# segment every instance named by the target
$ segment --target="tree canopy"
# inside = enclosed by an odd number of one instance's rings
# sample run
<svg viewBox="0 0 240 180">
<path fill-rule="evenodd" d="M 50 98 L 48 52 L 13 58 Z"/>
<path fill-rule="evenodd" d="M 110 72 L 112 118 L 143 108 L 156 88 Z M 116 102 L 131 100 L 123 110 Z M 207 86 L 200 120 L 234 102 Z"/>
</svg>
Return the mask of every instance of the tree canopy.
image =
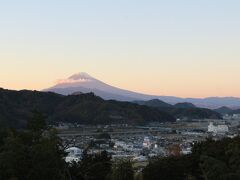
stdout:
<svg viewBox="0 0 240 180">
<path fill-rule="evenodd" d="M 147 167 L 143 171 L 144 176 L 144 180 L 155 180 L 159 179 L 163 180 L 167 179 L 176 180 L 182 180 L 190 178 L 194 179 L 219 180 L 235 180 L 240 179 L 240 137 L 236 137 L 232 139 L 226 138 L 221 140 L 215 141 L 211 139 L 207 139 L 206 141 L 198 143 L 193 146 L 193 154 L 187 155 L 163 158 L 158 158 L 152 159 Z"/>
</svg>

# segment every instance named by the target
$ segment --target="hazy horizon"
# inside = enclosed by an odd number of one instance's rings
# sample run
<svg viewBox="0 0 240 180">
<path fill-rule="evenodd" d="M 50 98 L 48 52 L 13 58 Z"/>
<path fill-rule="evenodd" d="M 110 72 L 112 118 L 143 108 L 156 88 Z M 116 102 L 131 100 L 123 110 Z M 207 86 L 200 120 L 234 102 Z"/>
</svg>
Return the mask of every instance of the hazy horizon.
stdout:
<svg viewBox="0 0 240 180">
<path fill-rule="evenodd" d="M 218 98 L 232 98 L 230 97 L 236 98 L 240 98 L 240 97 L 234 96 L 214 96 L 198 97 L 191 97 L 185 96 L 187 97 L 179 96 L 169 95 L 157 94 L 153 94 L 141 92 L 131 90 L 127 89 L 125 89 L 121 87 L 114 86 L 103 81 L 97 78 L 92 76 L 89 74 L 85 72 L 80 72 L 78 73 L 72 74 L 72 76 L 75 75 L 79 74 L 84 73 L 90 76 L 95 79 L 114 87 L 117 88 L 124 90 L 131 91 L 137 93 L 153 96 L 168 96 L 172 97 L 187 98 L 197 98 L 202 99 L 215 97 Z M 45 90 L 49 88 L 53 88 L 57 85 L 66 84 L 64 83 L 70 84 L 66 86 L 71 87 L 71 83 L 71 82 L 67 82 L 67 79 L 71 77 L 71 76 L 64 79 L 59 79 L 55 81 L 52 85 L 46 88 L 40 89 L 29 89 L 25 88 L 15 89 L 11 89 L 11 88 L 8 90 L 15 90 L 19 91 L 24 90 L 32 90 L 43 91 L 47 91 Z M 1 88 L 7 89 L 9 88 L 0 87 Z M 72 82 L 72 83 L 76 83 L 76 81 L 74 82 Z M 78 79 L 77 81 L 80 82 Z M 76 85 L 72 86 L 75 87 L 75 86 Z"/>
<path fill-rule="evenodd" d="M 240 10 L 239 12 L 240 2 L 235 0 L 226 1 L 220 0 L 204 1 L 195 1 L 185 0 L 159 1 L 155 0 L 145 1 L 112 1 L 108 0 L 78 1 L 47 0 L 35 1 L 26 0 L 20 1 L 15 0 L 2 2 L 0 8 L 1 27 L 0 32 L 0 87 L 18 90 L 22 89 L 41 90 L 53 86 L 59 79 L 63 79 L 82 71 L 110 85 L 145 94 L 200 98 L 216 96 L 221 97 L 240 97 L 240 80 L 238 82 L 240 62 Z"/>
</svg>

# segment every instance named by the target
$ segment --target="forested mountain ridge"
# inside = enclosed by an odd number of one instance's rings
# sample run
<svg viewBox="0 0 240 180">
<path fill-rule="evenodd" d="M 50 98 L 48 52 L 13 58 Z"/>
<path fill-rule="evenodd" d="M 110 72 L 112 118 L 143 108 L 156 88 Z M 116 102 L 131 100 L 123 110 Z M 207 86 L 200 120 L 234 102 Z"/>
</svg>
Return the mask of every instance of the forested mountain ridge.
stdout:
<svg viewBox="0 0 240 180">
<path fill-rule="evenodd" d="M 176 118 L 185 119 L 190 119 L 188 120 L 195 119 L 220 119 L 222 118 L 221 114 L 212 110 L 204 108 L 199 108 L 190 103 L 178 103 L 174 105 L 171 105 L 160 100 L 156 99 L 148 101 L 134 101 L 134 103 L 156 108 L 167 113 L 172 115 Z"/>
<path fill-rule="evenodd" d="M 209 109 L 195 108 L 177 108 L 161 101 L 159 102 L 155 100 L 151 101 L 148 103 L 137 104 L 128 102 L 123 102 L 112 100 L 105 100 L 97 96 L 92 93 L 72 95 L 65 96 L 49 92 L 30 91 L 28 90 L 16 91 L 12 90 L 0 89 L 0 124 L 3 128 L 4 126 L 17 127 L 24 127 L 28 118 L 31 117 L 33 111 L 38 111 L 42 113 L 47 117 L 48 123 L 65 122 L 94 125 L 99 124 L 125 123 L 135 125 L 146 124 L 150 122 L 165 122 L 169 121 L 172 122 L 179 118 L 195 119 L 202 118 L 221 118 L 221 115 Z"/>
<path fill-rule="evenodd" d="M 107 101 L 101 98 L 96 96 L 92 93 L 65 96 L 49 92 L 30 91 L 26 90 L 18 91 L 0 89 L 0 125 L 20 128 L 25 126 L 28 118 L 31 117 L 33 111 L 38 111 L 44 114 L 47 118 L 48 122 L 53 123 L 60 122 L 68 122 L 84 124 L 102 124 L 117 123 L 140 124 L 144 124 L 152 121 L 157 122 L 175 121 L 175 117 L 167 113 L 157 109 L 128 102 L 120 102 L 111 100 Z"/>
</svg>

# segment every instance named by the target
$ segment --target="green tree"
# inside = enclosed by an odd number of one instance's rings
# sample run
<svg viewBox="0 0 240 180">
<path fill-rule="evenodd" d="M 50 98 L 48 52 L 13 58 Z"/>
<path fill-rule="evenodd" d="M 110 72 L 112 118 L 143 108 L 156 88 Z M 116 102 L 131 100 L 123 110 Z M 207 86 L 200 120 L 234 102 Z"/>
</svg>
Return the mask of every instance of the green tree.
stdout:
<svg viewBox="0 0 240 180">
<path fill-rule="evenodd" d="M 235 138 L 228 146 L 226 151 L 226 155 L 229 157 L 228 160 L 229 167 L 235 172 L 239 174 L 240 174 L 240 138 Z"/>
<path fill-rule="evenodd" d="M 134 171 L 132 165 L 132 163 L 128 160 L 122 160 L 124 161 L 120 161 L 115 164 L 112 171 L 113 171 L 112 174 L 112 178 L 110 179 L 115 180 L 133 180 L 134 178 Z"/>
<path fill-rule="evenodd" d="M 81 161 L 79 163 L 75 163 L 69 166 L 72 177 L 72 179 L 77 180 L 106 180 L 109 176 L 111 172 L 112 163 L 111 162 L 111 158 L 106 151 L 103 151 L 99 153 L 95 154 L 90 154 L 86 151 L 84 151 Z"/>
<path fill-rule="evenodd" d="M 149 165 L 145 168 L 143 172 L 144 180 L 155 180 L 159 179 L 163 180 L 167 179 L 176 180 L 194 179 L 203 180 L 236 180 L 240 179 L 240 137 L 236 137 L 232 139 L 230 138 L 225 138 L 221 140 L 216 141 L 211 139 L 207 139 L 206 141 L 197 143 L 193 146 L 192 154 L 178 157 L 158 158 L 150 161 Z"/>
<path fill-rule="evenodd" d="M 201 162 L 200 166 L 202 170 L 203 174 L 205 178 L 205 179 L 212 180 L 221 180 L 223 176 L 224 175 L 229 173 L 229 170 L 226 164 L 223 162 L 214 158 L 206 156 L 201 156 L 200 160 Z"/>
<path fill-rule="evenodd" d="M 102 133 L 100 134 L 95 138 L 99 139 L 110 140 L 111 138 L 111 136 L 107 133 Z"/>
<path fill-rule="evenodd" d="M 143 179 L 146 180 L 159 180 L 157 179 L 166 180 L 182 180 L 186 179 L 186 168 L 187 162 L 185 158 L 186 157 L 179 156 L 181 157 L 174 157 L 162 158 L 152 159 L 149 164 L 143 171 Z"/>
<path fill-rule="evenodd" d="M 35 115 L 29 122 L 26 130 L 22 131 L 10 130 L 7 136 L 3 138 L 3 142 L 0 148 L 0 179 L 8 180 L 12 179 L 23 180 L 63 180 L 67 179 L 67 165 L 64 160 L 65 153 L 61 147 L 61 141 L 56 134 L 56 131 L 52 129 L 48 129 L 44 121 L 43 116 L 39 114 L 35 114 Z"/>
</svg>

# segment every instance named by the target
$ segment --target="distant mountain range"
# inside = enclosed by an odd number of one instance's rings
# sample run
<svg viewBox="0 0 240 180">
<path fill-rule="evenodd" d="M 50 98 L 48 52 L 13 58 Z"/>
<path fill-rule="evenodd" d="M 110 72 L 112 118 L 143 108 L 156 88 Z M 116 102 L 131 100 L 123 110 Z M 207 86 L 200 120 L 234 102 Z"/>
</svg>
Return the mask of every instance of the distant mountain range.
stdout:
<svg viewBox="0 0 240 180">
<path fill-rule="evenodd" d="M 217 112 L 209 109 L 203 108 L 199 108 L 190 103 L 178 103 L 174 105 L 169 104 L 157 99 L 153 99 L 155 100 L 143 101 L 134 101 L 134 103 L 136 103 L 140 105 L 143 105 L 156 108 L 169 114 L 173 115 L 175 118 L 187 120 L 198 119 L 220 119 L 223 117 Z"/>
<path fill-rule="evenodd" d="M 222 108 L 214 109 L 214 111 L 219 113 L 220 114 L 224 115 L 227 114 L 231 115 L 236 114 L 240 114 L 240 109 L 233 109 L 226 107 L 220 107 Z"/>
<path fill-rule="evenodd" d="M 103 82 L 91 76 L 86 73 L 78 73 L 66 79 L 60 80 L 54 87 L 49 88 L 42 91 L 48 91 L 53 92 L 64 95 L 69 95 L 78 92 L 87 93 L 92 92 L 98 96 L 102 97 L 103 99 L 108 100 L 113 99 L 111 100 L 126 101 L 146 101 L 154 99 L 158 99 L 170 104 L 183 103 L 191 103 L 195 106 L 214 109 L 224 106 L 232 108 L 240 108 L 240 98 L 232 97 L 220 97 L 198 98 L 182 98 L 171 96 L 160 96 L 148 95 L 134 92 L 114 87 Z"/>
<path fill-rule="evenodd" d="M 224 115 L 225 114 L 231 114 L 234 110 L 225 106 L 218 108 L 213 111 L 215 111 L 219 113 Z"/>
</svg>

